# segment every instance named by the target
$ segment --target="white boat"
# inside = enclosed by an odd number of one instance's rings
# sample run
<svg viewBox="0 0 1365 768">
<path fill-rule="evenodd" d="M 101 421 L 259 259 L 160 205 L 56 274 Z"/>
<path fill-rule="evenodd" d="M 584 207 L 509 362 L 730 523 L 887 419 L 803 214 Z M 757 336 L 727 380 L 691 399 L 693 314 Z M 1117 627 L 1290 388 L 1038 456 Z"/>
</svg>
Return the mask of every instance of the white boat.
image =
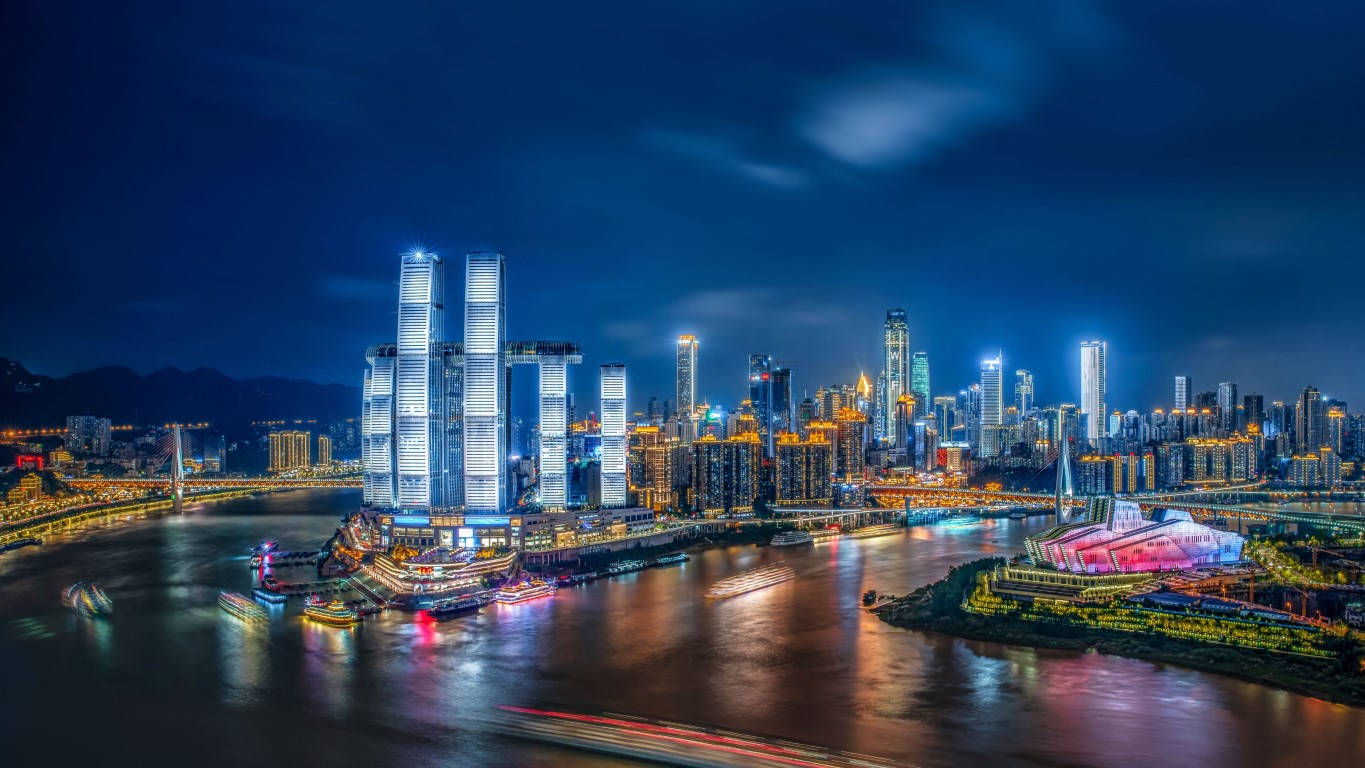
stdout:
<svg viewBox="0 0 1365 768">
<path fill-rule="evenodd" d="M 802 530 L 785 530 L 774 535 L 770 541 L 770 546 L 778 547 L 789 546 L 795 546 L 813 543 L 813 537 L 810 532 Z"/>
<path fill-rule="evenodd" d="M 543 597 L 553 596 L 556 590 L 555 586 L 540 580 L 535 580 L 505 587 L 499 589 L 494 598 L 499 604 L 512 604 Z"/>
</svg>

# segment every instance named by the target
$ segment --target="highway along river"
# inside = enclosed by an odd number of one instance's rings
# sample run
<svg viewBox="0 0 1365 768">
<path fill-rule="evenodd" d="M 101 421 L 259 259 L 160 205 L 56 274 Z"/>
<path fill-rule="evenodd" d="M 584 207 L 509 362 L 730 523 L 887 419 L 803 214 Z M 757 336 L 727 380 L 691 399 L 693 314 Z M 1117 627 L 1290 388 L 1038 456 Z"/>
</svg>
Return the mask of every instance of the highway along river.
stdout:
<svg viewBox="0 0 1365 768">
<path fill-rule="evenodd" d="M 318 546 L 359 499 L 357 490 L 292 492 L 188 507 L 184 514 L 91 529 L 0 557 L 0 659 L 4 659 L 3 742 L 13 765 L 349 765 L 630 765 L 629 759 L 568 750 L 496 733 L 483 726 L 500 706 L 651 718 L 876 755 L 914 765 L 1134 766 L 1353 765 L 1365 754 L 1365 712 L 1223 677 L 1115 657 L 1009 647 L 899 630 L 860 610 L 859 597 L 867 588 L 900 594 L 939 578 L 954 564 L 987 555 L 1016 553 L 1025 535 L 1048 526 L 1046 519 L 988 521 L 969 527 L 925 527 L 875 539 L 845 539 L 790 550 L 741 546 L 695 553 L 689 562 L 561 590 L 557 596 L 513 606 L 487 606 L 481 613 L 437 624 L 413 614 L 389 612 L 348 631 L 303 621 L 296 602 L 275 611 L 268 626 L 250 629 L 214 604 L 220 589 L 249 592 L 248 548 L 267 537 L 289 550 Z M 708 585 L 742 570 L 781 559 L 797 571 L 795 580 L 722 602 L 703 599 Z M 99 581 L 116 603 L 114 615 L 98 620 L 79 618 L 58 603 L 62 588 L 78 579 Z"/>
</svg>

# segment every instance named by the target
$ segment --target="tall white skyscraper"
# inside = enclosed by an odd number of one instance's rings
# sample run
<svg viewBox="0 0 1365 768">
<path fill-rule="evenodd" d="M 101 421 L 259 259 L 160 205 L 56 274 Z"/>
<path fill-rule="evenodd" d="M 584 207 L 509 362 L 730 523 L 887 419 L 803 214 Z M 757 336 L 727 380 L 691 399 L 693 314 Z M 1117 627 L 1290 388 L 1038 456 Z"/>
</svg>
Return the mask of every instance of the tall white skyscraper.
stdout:
<svg viewBox="0 0 1365 768">
<path fill-rule="evenodd" d="M 695 415 L 696 397 L 696 379 L 698 360 L 698 341 L 694 335 L 680 335 L 677 340 L 676 393 L 677 417 L 679 421 L 691 423 Z"/>
<path fill-rule="evenodd" d="M 1001 355 L 994 358 L 982 360 L 980 372 L 981 422 L 982 426 L 998 426 L 1003 424 L 1002 361 Z"/>
<path fill-rule="evenodd" d="M 442 332 L 443 302 L 443 260 L 437 255 L 415 252 L 403 256 L 400 276 L 397 348 L 395 379 L 394 415 L 396 420 L 396 506 L 405 509 L 429 509 L 432 505 L 432 453 L 433 433 L 437 428 L 438 409 L 433 406 L 433 390 L 441 385 L 433 379 L 433 349 Z"/>
<path fill-rule="evenodd" d="M 915 400 L 915 407 L 914 416 L 918 418 L 930 412 L 930 399 L 931 395 L 930 378 L 930 367 L 927 352 L 917 350 L 912 357 L 910 379 L 910 387 L 911 393 Z"/>
<path fill-rule="evenodd" d="M 1192 383 L 1191 379 L 1186 376 L 1176 376 L 1174 379 L 1175 384 L 1174 403 L 1176 411 L 1184 411 L 1193 404 Z"/>
<path fill-rule="evenodd" d="M 622 364 L 601 365 L 601 495 L 603 508 L 622 507 L 627 504 L 627 472 L 625 427 L 626 417 L 626 367 Z"/>
<path fill-rule="evenodd" d="M 506 372 L 504 345 L 505 336 L 504 273 L 505 266 L 503 256 L 497 253 L 472 253 L 467 256 L 465 296 L 465 369 L 463 394 L 465 495 L 466 511 L 473 515 L 501 514 L 505 508 L 506 475 L 505 456 L 507 406 L 505 383 Z"/>
<path fill-rule="evenodd" d="M 911 360 L 909 348 L 909 333 L 905 310 L 896 307 L 887 311 L 884 326 L 884 400 L 881 407 L 882 423 L 879 430 L 881 438 L 894 438 L 896 404 L 901 395 L 908 394 L 911 382 Z"/>
<path fill-rule="evenodd" d="M 381 348 L 371 348 L 366 355 L 369 366 L 365 372 L 363 387 L 361 442 L 363 472 L 363 503 L 373 507 L 392 508 L 396 505 L 393 469 L 393 412 L 394 370 L 396 358 L 393 345 L 385 345 Z"/>
<path fill-rule="evenodd" d="M 1081 414 L 1087 418 L 1087 439 L 1093 443 L 1106 436 L 1106 363 L 1107 341 L 1093 340 L 1081 343 Z"/>
<path fill-rule="evenodd" d="M 564 357 L 541 356 L 539 366 L 540 402 L 539 422 L 540 434 L 539 461 L 539 501 L 543 508 L 564 508 L 567 504 L 567 362 Z"/>
<path fill-rule="evenodd" d="M 1032 374 L 1027 370 L 1016 370 L 1015 376 L 1014 403 L 1021 417 L 1033 408 L 1034 400 L 1034 386 Z"/>
</svg>

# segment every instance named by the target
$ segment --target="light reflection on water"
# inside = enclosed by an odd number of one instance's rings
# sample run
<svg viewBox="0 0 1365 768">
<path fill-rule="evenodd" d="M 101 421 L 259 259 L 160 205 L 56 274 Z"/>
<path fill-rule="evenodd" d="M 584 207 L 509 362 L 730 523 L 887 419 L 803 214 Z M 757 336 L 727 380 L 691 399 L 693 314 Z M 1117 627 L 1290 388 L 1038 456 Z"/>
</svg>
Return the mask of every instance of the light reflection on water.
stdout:
<svg viewBox="0 0 1365 768">
<path fill-rule="evenodd" d="M 238 762 L 231 750 L 203 750 L 208 743 L 268 744 L 271 763 L 597 765 L 599 758 L 490 738 L 475 727 L 499 703 L 616 712 L 717 726 L 883 755 L 919 764 L 1233 765 L 1302 762 L 1303 755 L 1346 765 L 1365 752 L 1365 713 L 1268 688 L 1134 660 L 1002 646 L 897 630 L 862 610 L 858 599 L 866 589 L 903 594 L 969 559 L 1017 552 L 1024 534 L 1047 527 L 1048 519 L 986 520 L 972 526 L 916 528 L 902 534 L 792 548 L 738 547 L 696 553 L 685 563 L 563 590 L 556 596 L 437 623 L 415 614 L 389 613 L 347 630 L 304 621 L 297 605 L 267 606 L 269 626 L 249 627 L 215 607 L 219 589 L 250 593 L 246 551 L 265 537 L 288 548 L 316 546 L 357 498 L 350 490 L 285 494 L 188 508 L 184 517 L 137 521 L 0 557 L 0 657 L 16 660 L 8 684 L 28 694 L 0 705 L 0 721 L 38 741 L 65 739 L 63 724 L 79 718 L 86 738 L 112 756 L 134 749 L 145 765 L 180 765 L 192 750 L 208 763 Z M 702 593 L 717 580 L 778 559 L 795 568 L 797 579 L 732 599 L 708 602 Z M 81 620 L 56 603 L 61 588 L 76 580 L 100 580 L 116 600 L 116 614 L 101 621 Z M 133 720 L 107 715 L 132 709 Z"/>
</svg>

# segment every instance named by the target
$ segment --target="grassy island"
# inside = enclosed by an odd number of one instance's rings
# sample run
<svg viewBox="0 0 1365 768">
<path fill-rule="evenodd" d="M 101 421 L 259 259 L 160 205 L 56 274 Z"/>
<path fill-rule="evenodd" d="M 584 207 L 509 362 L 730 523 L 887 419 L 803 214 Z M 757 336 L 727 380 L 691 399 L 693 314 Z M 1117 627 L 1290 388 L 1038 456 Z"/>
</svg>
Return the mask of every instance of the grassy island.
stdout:
<svg viewBox="0 0 1365 768">
<path fill-rule="evenodd" d="M 1354 706 L 1365 706 L 1365 649 L 1356 638 L 1342 631 L 1310 631 L 1200 615 L 1145 610 L 1121 600 L 1081 605 L 1048 601 L 1028 602 L 1004 598 L 989 591 L 989 575 L 1006 563 L 1000 558 L 988 558 L 956 566 L 941 580 L 874 609 L 881 619 L 901 628 L 936 631 L 971 639 L 1018 645 L 1073 650 L 1095 649 L 1102 652 L 1222 674 Z"/>
</svg>

